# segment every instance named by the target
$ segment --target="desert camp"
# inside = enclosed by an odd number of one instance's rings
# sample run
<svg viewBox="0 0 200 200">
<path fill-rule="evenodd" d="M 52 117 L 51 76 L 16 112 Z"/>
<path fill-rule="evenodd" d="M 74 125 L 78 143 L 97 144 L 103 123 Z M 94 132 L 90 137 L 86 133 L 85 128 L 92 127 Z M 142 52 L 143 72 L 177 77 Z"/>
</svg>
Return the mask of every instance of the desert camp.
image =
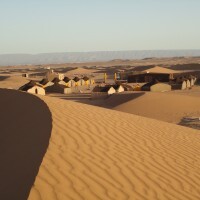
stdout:
<svg viewBox="0 0 200 200">
<path fill-rule="evenodd" d="M 0 11 L 1 37 L 0 52 L 0 200 L 200 200 L 200 38 L 200 28 L 199 24 L 200 14 L 200 0 L 179 0 L 157 1 L 153 0 L 103 1 L 85 0 L 86 1 L 63 0 L 39 1 L 14 0 L 16 1 L 1 1 Z"/>
</svg>

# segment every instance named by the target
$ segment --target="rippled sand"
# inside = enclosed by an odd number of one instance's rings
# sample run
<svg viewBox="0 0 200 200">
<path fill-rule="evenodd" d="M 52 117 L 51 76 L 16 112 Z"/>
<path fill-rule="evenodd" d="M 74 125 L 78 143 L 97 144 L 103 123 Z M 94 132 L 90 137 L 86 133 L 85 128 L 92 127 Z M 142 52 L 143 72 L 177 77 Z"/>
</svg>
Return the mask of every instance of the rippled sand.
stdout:
<svg viewBox="0 0 200 200">
<path fill-rule="evenodd" d="M 30 193 L 29 200 L 37 200 L 44 199 L 53 200 L 57 199 L 62 200 L 70 199 L 79 200 L 93 200 L 97 199 L 108 200 L 143 199 L 162 200 L 166 199 L 183 200 L 200 200 L 200 133 L 199 131 L 155 120 L 120 112 L 78 103 L 51 97 L 41 97 L 48 106 L 52 114 L 53 126 L 50 142 L 47 152 L 44 158 L 35 182 Z"/>
</svg>

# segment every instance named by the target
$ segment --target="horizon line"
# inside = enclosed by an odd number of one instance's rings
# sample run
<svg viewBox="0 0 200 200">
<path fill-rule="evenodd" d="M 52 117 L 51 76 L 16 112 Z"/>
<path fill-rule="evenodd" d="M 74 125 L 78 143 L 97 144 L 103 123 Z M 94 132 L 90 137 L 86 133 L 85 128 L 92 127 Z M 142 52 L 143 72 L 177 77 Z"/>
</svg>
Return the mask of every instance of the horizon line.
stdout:
<svg viewBox="0 0 200 200">
<path fill-rule="evenodd" d="M 87 51 L 67 51 L 53 52 L 49 52 L 33 53 L 0 53 L 0 55 L 32 55 L 47 54 L 51 54 L 68 53 L 90 53 L 107 52 L 122 52 L 139 51 L 196 51 L 200 50 L 200 48 L 198 49 L 152 49 L 136 50 L 103 50 Z"/>
</svg>

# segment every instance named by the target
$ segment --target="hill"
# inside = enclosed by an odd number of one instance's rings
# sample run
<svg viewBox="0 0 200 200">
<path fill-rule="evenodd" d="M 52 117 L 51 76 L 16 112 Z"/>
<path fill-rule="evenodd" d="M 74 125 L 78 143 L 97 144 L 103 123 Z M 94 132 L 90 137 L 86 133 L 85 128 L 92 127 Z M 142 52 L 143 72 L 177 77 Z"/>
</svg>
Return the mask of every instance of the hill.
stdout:
<svg viewBox="0 0 200 200">
<path fill-rule="evenodd" d="M 94 62 L 115 60 L 127 60 L 151 58 L 177 57 L 193 57 L 200 56 L 200 50 L 142 50 L 140 51 L 110 51 L 84 52 L 52 53 L 32 54 L 1 54 L 0 57 L 0 66 L 16 65 L 39 64 L 52 64 L 67 63 L 67 62 L 71 63 L 76 62 L 76 63 L 85 62 Z"/>
</svg>

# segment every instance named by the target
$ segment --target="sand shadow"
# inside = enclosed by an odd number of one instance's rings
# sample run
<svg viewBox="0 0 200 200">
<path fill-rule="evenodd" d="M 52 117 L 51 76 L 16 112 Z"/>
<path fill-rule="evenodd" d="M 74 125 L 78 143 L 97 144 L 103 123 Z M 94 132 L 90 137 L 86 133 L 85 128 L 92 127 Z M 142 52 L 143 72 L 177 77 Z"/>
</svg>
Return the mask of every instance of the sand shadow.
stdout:
<svg viewBox="0 0 200 200">
<path fill-rule="evenodd" d="M 3 81 L 9 78 L 11 76 L 0 76 L 0 81 Z"/>
<path fill-rule="evenodd" d="M 138 98 L 144 95 L 146 93 L 144 92 L 133 92 L 129 93 L 117 93 L 112 95 L 108 98 L 106 100 L 104 104 L 104 106 L 109 108 L 113 108 L 122 104 L 126 103 L 130 101 Z"/>
<path fill-rule="evenodd" d="M 29 94 L 11 90 L 0 89 L 0 160 L 0 199 L 7 200 L 23 200 L 27 199 L 32 186 L 33 185 L 41 163 L 48 146 L 52 127 L 52 119 L 51 114 L 46 104 L 41 100 L 35 96 Z"/>
<path fill-rule="evenodd" d="M 183 120 L 182 120 L 176 125 L 178 125 L 190 128 L 200 130 L 200 122 L 186 122 Z"/>
<path fill-rule="evenodd" d="M 79 103 L 101 107 L 111 109 L 122 104 L 138 98 L 144 95 L 146 93 L 141 91 L 139 92 L 130 92 L 116 93 L 112 95 L 106 97 L 102 99 L 91 99 L 91 94 L 77 94 L 65 95 L 61 94 L 51 95 L 52 97 L 56 97 L 64 100 L 75 101 Z"/>
</svg>

